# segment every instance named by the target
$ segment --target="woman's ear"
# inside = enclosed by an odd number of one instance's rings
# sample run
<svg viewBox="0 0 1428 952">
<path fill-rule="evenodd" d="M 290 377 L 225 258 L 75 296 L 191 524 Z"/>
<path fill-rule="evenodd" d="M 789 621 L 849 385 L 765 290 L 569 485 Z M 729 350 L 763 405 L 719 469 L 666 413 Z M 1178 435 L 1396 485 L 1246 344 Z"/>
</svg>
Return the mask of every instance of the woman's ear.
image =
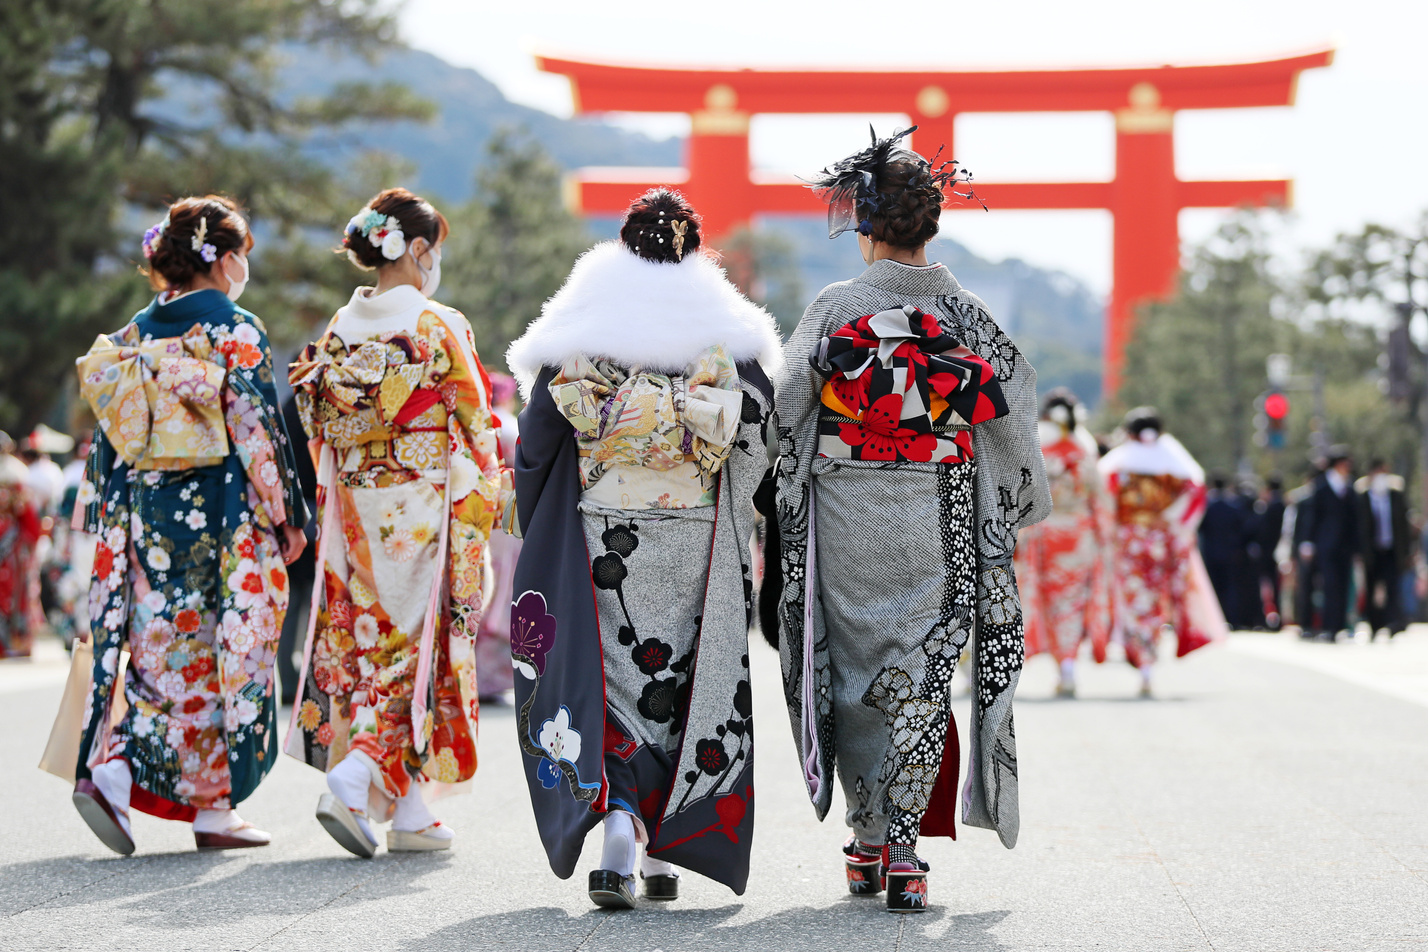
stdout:
<svg viewBox="0 0 1428 952">
<path fill-rule="evenodd" d="M 424 237 L 419 236 L 411 240 L 408 246 L 413 258 L 419 260 L 428 253 L 431 247 L 430 242 Z"/>
</svg>

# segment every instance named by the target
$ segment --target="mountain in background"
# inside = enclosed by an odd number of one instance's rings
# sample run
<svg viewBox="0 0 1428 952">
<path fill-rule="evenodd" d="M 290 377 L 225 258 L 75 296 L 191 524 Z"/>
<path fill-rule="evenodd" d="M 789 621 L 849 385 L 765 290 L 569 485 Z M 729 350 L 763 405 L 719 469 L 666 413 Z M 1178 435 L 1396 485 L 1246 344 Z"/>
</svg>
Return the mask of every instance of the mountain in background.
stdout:
<svg viewBox="0 0 1428 952">
<path fill-rule="evenodd" d="M 403 158 L 414 166 L 413 190 L 450 202 L 468 199 L 489 137 L 502 127 L 526 131 L 567 170 L 587 166 L 678 166 L 681 162 L 682 140 L 657 140 L 590 118 L 565 119 L 509 101 L 494 84 L 472 69 L 456 67 L 430 53 L 410 49 L 387 53 L 374 64 L 358 57 L 307 49 L 297 51 L 279 77 L 286 96 L 318 95 L 339 82 L 399 82 L 435 104 L 439 114 L 431 124 L 404 122 L 351 130 L 346 137 L 366 148 L 375 148 Z M 979 257 L 954 240 L 943 237 L 929 246 L 929 258 L 945 263 L 963 285 L 978 294 L 1037 369 L 1040 389 L 1067 385 L 1091 406 L 1099 402 L 1104 303 L 1076 278 L 1013 259 L 995 263 Z M 786 329 L 796 322 L 800 299 L 805 303 L 826 285 L 858 274 L 863 266 L 853 239 L 829 241 L 821 216 L 762 216 L 756 224 L 761 230 L 781 236 L 791 248 L 797 276 L 789 275 L 780 300 L 791 303 L 775 309 Z M 347 151 L 339 140 L 313 144 L 314 154 L 333 163 L 343 162 Z M 614 236 L 615 221 L 593 217 L 590 231 L 600 237 Z M 951 216 L 948 231 L 955 230 L 955 216 Z"/>
</svg>

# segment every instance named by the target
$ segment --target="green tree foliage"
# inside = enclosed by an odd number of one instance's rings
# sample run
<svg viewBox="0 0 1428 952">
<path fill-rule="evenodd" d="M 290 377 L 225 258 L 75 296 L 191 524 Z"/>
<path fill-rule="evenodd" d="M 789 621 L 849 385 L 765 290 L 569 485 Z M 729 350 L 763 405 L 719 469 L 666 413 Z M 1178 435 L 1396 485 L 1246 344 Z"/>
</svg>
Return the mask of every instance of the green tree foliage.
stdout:
<svg viewBox="0 0 1428 952">
<path fill-rule="evenodd" d="M 1241 216 L 1222 227 L 1210 241 L 1194 251 L 1175 300 L 1147 305 L 1138 315 L 1135 335 L 1126 350 L 1123 382 L 1118 396 L 1123 406 L 1154 404 L 1166 418 L 1166 425 L 1207 468 L 1233 469 L 1250 450 L 1255 399 L 1264 388 L 1265 356 L 1286 346 L 1288 328 L 1274 318 L 1274 303 L 1283 292 L 1269 269 L 1270 257 L 1264 233 L 1255 217 Z"/>
<path fill-rule="evenodd" d="M 488 158 L 477 174 L 477 188 L 472 200 L 447 211 L 452 231 L 443 248 L 442 301 L 462 311 L 470 321 L 481 358 L 487 369 L 505 370 L 505 349 L 540 312 L 541 304 L 561 287 L 575 260 L 591 243 L 583 224 L 563 203 L 561 170 L 536 142 L 523 134 L 507 129 L 498 131 L 487 146 Z"/>
<path fill-rule="evenodd" d="M 722 263 L 731 282 L 753 301 L 765 307 L 775 318 L 783 335 L 787 337 L 797 325 L 802 316 L 806 302 L 794 245 L 784 234 L 747 228 L 736 229 L 721 245 Z"/>
<path fill-rule="evenodd" d="M 399 88 L 343 86 L 324 98 L 284 102 L 273 87 L 274 71 L 284 50 L 296 44 L 330 43 L 372 54 L 395 41 L 393 19 L 374 0 L 9 0 L 0 6 L 0 168 L 0 425 L 26 430 L 46 414 L 78 355 L 95 334 L 116 328 L 148 294 L 137 275 L 138 236 L 174 196 L 218 191 L 236 198 L 251 214 L 265 243 L 254 256 L 255 276 L 270 259 L 291 269 L 306 260 L 314 267 L 303 276 L 325 273 L 326 260 L 303 252 L 307 228 L 335 229 L 342 207 L 351 203 L 334 178 L 300 151 L 306 137 L 350 120 L 426 116 L 429 109 Z M 268 317 L 280 337 L 298 332 L 287 310 L 270 298 Z"/>
<path fill-rule="evenodd" d="M 1346 305 L 1363 297 L 1346 293 L 1366 283 L 1343 281 L 1336 290 L 1332 274 L 1364 274 L 1344 261 L 1330 266 L 1324 254 L 1315 257 L 1307 272 L 1282 277 L 1274 272 L 1265 232 L 1266 216 L 1243 212 L 1192 253 L 1176 299 L 1147 306 L 1139 314 L 1135 336 L 1127 348 L 1125 376 L 1118 397 L 1119 409 L 1144 403 L 1159 407 L 1168 426 L 1206 468 L 1234 471 L 1244 462 L 1261 473 L 1297 474 L 1318 451 L 1313 434 L 1318 427 L 1320 444 L 1346 443 L 1361 461 L 1375 455 L 1397 460 L 1411 457 L 1417 436 L 1400 409 L 1384 398 L 1381 364 L 1382 332 Z M 1276 451 L 1257 446 L 1253 439 L 1257 400 L 1267 387 L 1265 359 L 1276 351 L 1292 356 L 1295 375 L 1285 449 Z M 1312 386 L 1315 377 L 1323 380 L 1324 420 L 1315 420 Z"/>
</svg>

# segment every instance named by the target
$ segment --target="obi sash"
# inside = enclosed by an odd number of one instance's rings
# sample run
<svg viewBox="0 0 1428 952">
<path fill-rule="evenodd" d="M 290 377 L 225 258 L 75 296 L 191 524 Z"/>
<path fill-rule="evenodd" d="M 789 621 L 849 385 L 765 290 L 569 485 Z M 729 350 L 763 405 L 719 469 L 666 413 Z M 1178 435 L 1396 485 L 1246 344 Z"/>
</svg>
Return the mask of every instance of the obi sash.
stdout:
<svg viewBox="0 0 1428 952">
<path fill-rule="evenodd" d="M 820 396 L 818 455 L 861 460 L 960 463 L 972 459 L 972 426 L 1008 414 L 1008 406 L 991 366 L 945 331 L 935 317 L 908 306 L 858 318 L 820 340 L 808 361 L 826 381 Z"/>
<path fill-rule="evenodd" d="M 589 487 L 610 467 L 629 466 L 665 472 L 692 463 L 705 481 L 712 481 L 729 457 L 741 420 L 743 393 L 735 364 L 721 347 L 713 347 L 700 354 L 682 373 L 661 373 L 622 368 L 612 361 L 578 356 L 566 361 L 547 387 L 560 414 L 574 426 L 580 450 L 582 484 Z"/>
<path fill-rule="evenodd" d="M 89 403 L 101 427 L 122 462 L 137 470 L 178 470 L 218 464 L 230 453 L 223 401 L 228 368 L 214 359 L 212 343 L 198 324 L 182 336 L 143 341 L 137 327 L 131 324 L 115 335 L 100 335 L 85 356 L 77 360 L 81 396 Z"/>
<path fill-rule="evenodd" d="M 401 433 L 404 425 L 443 401 L 438 386 L 451 370 L 450 357 L 440 348 L 426 361 L 416 343 L 409 336 L 398 334 L 384 340 L 371 339 L 341 355 L 342 341 L 332 336 L 330 346 L 337 351 L 320 351 L 316 345 L 310 345 L 291 366 L 290 378 L 308 432 L 337 450 L 373 443 L 390 441 Z M 445 425 L 433 429 L 444 433 Z"/>
</svg>

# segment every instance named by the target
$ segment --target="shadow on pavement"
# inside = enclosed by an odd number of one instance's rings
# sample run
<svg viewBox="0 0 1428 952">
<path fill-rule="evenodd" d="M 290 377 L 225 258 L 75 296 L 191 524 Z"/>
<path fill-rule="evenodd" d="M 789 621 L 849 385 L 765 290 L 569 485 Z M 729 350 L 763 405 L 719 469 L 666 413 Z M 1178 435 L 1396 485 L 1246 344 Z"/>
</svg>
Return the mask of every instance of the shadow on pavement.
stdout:
<svg viewBox="0 0 1428 952">
<path fill-rule="evenodd" d="M 207 923 L 240 922 L 254 916 L 303 915 L 327 898 L 336 905 L 383 900 L 425 892 L 429 888 L 414 881 L 449 865 L 447 856 L 396 857 L 384 853 L 371 860 L 330 857 L 263 862 L 247 851 L 200 853 L 190 851 L 98 859 L 70 856 L 6 865 L 5 878 L 18 882 L 43 883 L 45 888 L 32 890 L 23 908 L 61 908 L 93 906 L 122 910 L 124 928 L 184 929 L 197 917 Z"/>
<path fill-rule="evenodd" d="M 445 949 L 521 949 L 525 952 L 602 952 L 699 952 L 713 948 L 725 952 L 794 952 L 865 947 L 998 952 L 1006 948 L 991 932 L 1010 912 L 1006 910 L 954 915 L 935 905 L 925 914 L 902 917 L 884 913 L 882 899 L 847 898 L 825 908 L 797 907 L 735 924 L 724 924 L 744 912 L 744 904 L 734 904 L 712 909 L 686 909 L 642 901 L 638 909 L 622 913 L 593 909 L 575 917 L 563 909 L 547 907 L 476 917 L 407 942 L 404 952 L 433 952 Z"/>
</svg>

